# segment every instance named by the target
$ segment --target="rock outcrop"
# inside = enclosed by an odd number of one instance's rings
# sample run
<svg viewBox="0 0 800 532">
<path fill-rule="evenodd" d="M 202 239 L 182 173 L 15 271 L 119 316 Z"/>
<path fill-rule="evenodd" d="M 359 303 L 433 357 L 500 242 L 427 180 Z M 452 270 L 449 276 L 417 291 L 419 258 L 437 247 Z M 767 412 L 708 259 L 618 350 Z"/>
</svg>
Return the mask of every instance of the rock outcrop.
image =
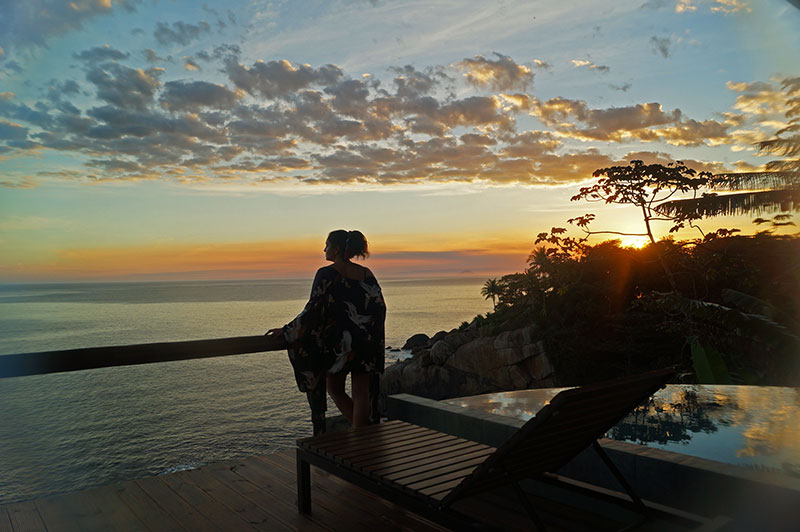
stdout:
<svg viewBox="0 0 800 532">
<path fill-rule="evenodd" d="M 443 334 L 439 333 L 422 345 L 420 335 L 414 335 L 416 345 L 412 349 L 413 357 L 399 362 L 387 368 L 381 380 L 382 395 L 408 393 L 438 400 L 448 398 L 519 389 L 554 386 L 552 368 L 543 349 L 543 344 L 535 338 L 535 327 L 530 326 L 519 330 L 505 332 L 493 337 L 480 337 L 474 327 Z"/>
</svg>

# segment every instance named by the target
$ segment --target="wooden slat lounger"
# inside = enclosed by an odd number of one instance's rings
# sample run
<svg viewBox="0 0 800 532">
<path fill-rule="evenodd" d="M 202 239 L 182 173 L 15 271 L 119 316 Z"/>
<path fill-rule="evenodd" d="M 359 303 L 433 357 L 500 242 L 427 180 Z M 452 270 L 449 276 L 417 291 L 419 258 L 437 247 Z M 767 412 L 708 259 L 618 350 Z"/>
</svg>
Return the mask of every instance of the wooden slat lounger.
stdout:
<svg viewBox="0 0 800 532">
<path fill-rule="evenodd" d="M 613 381 L 566 390 L 557 395 L 500 447 L 495 448 L 402 421 L 396 421 L 299 440 L 297 449 L 298 505 L 300 512 L 311 513 L 310 464 L 336 475 L 425 517 L 454 529 L 470 527 L 472 521 L 450 507 L 457 501 L 498 487 L 511 486 L 530 517 L 539 529 L 545 529 L 542 520 L 518 482 L 526 479 L 537 479 L 551 482 L 558 477 L 554 473 L 589 446 L 594 448 L 631 498 L 631 504 L 646 516 L 652 506 L 643 503 L 597 442 L 616 423 L 665 384 L 674 373 L 674 369 L 665 369 Z"/>
</svg>

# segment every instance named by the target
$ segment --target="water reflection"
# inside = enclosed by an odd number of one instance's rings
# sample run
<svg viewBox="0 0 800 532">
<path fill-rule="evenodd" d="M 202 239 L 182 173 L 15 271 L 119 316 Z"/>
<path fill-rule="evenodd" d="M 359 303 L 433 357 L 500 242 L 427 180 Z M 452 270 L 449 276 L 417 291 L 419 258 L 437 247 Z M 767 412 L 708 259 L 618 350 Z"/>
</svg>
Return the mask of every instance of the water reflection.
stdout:
<svg viewBox="0 0 800 532">
<path fill-rule="evenodd" d="M 776 470 L 800 479 L 800 389 L 794 388 L 748 386 L 668 385 L 610 430 L 608 437 L 755 469 Z M 558 393 L 566 388 L 523 390 L 448 400 L 453 404 L 521 419 L 529 419 Z"/>
</svg>

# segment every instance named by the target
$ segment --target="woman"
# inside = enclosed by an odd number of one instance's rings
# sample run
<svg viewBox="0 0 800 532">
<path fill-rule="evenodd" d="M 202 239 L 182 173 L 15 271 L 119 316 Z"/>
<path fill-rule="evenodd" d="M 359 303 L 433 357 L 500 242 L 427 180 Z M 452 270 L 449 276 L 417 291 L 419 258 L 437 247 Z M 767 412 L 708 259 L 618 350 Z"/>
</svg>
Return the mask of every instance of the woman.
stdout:
<svg viewBox="0 0 800 532">
<path fill-rule="evenodd" d="M 368 244 L 362 232 L 338 230 L 329 234 L 324 247 L 325 258 L 333 263 L 317 271 L 312 287 L 310 299 L 302 312 L 291 322 L 281 328 L 268 331 L 267 336 L 284 336 L 299 389 L 307 394 L 312 413 L 315 434 L 323 432 L 326 406 L 325 393 L 326 388 L 337 407 L 354 427 L 365 426 L 371 421 L 372 399 L 377 397 L 377 389 L 370 392 L 384 368 L 384 325 L 386 309 L 379 284 L 370 270 L 351 261 L 354 257 L 368 257 Z M 352 398 L 344 391 L 347 372 L 352 374 Z"/>
</svg>

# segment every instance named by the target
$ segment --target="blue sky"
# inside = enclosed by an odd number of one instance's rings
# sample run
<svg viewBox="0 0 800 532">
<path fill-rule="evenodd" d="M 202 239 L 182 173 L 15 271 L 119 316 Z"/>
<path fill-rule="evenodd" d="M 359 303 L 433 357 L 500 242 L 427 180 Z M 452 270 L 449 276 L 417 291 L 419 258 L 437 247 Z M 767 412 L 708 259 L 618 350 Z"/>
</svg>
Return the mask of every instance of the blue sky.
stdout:
<svg viewBox="0 0 800 532">
<path fill-rule="evenodd" d="M 593 170 L 637 158 L 655 162 L 682 160 L 699 171 L 759 170 L 770 158 L 756 152 L 754 143 L 770 137 L 785 124 L 786 99 L 780 81 L 800 74 L 800 10 L 786 0 L 648 0 L 641 2 L 474 1 L 212 2 L 83 0 L 73 2 L 0 0 L 0 179 L 0 280 L 122 278 L 193 270 L 178 259 L 188 248 L 209 250 L 198 271 L 216 267 L 229 274 L 217 246 L 227 246 L 230 257 L 249 248 L 263 250 L 263 276 L 302 274 L 313 268 L 319 242 L 331 228 L 361 228 L 385 256 L 429 257 L 430 264 L 402 269 L 378 262 L 387 273 L 401 275 L 424 271 L 498 273 L 521 269 L 536 234 L 592 208 L 567 201 Z M 636 214 L 622 208 L 597 211 L 606 228 L 637 230 Z M 436 263 L 439 251 L 461 258 L 462 264 Z M 712 221 L 727 227 L 748 223 L 748 219 Z M 250 258 L 247 276 L 260 267 Z M 135 268 L 135 257 L 151 257 Z M 114 257 L 99 265 L 97 256 Z"/>
</svg>

